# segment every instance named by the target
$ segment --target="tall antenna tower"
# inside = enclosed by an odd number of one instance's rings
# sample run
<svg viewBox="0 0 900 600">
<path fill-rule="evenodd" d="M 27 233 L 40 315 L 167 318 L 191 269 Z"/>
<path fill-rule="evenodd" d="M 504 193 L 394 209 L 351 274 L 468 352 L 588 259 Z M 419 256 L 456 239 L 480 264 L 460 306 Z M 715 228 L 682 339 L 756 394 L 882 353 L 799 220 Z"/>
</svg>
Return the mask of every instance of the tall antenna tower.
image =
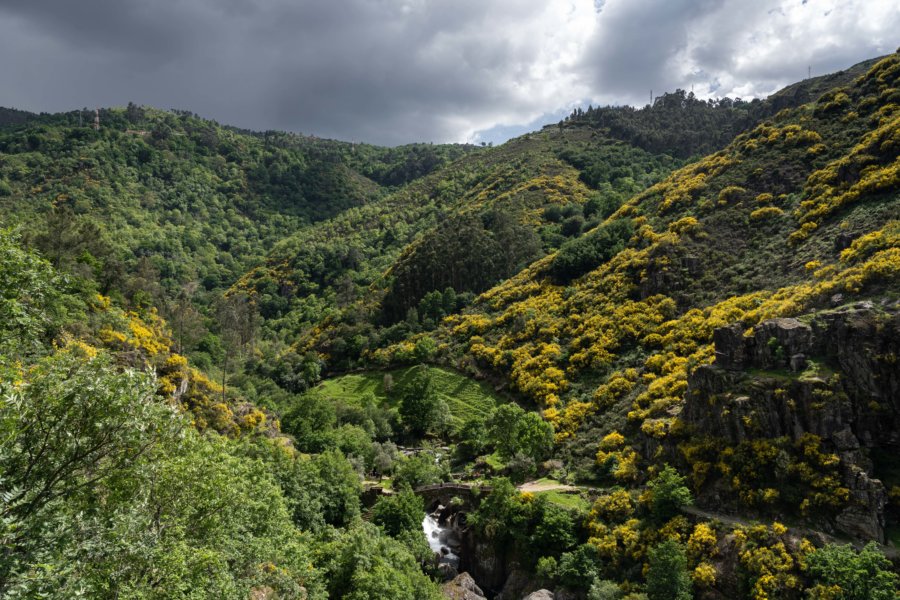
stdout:
<svg viewBox="0 0 900 600">
<path fill-rule="evenodd" d="M 99 108 L 95 109 L 94 117 L 93 128 L 98 131 L 100 128 L 100 117 Z"/>
<path fill-rule="evenodd" d="M 811 66 L 808 66 L 808 78 L 811 78 Z"/>
</svg>

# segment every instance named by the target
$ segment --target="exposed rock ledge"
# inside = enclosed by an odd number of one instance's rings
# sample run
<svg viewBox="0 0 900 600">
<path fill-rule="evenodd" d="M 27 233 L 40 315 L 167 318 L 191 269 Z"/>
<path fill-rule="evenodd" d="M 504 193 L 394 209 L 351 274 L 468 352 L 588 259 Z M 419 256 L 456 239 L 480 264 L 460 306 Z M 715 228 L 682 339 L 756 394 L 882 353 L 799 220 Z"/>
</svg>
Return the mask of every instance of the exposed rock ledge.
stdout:
<svg viewBox="0 0 900 600">
<path fill-rule="evenodd" d="M 866 450 L 875 448 L 900 450 L 900 305 L 863 302 L 801 318 L 780 318 L 762 322 L 748 332 L 738 323 L 714 331 L 715 364 L 698 368 L 690 378 L 682 418 L 688 427 L 702 434 L 723 438 L 735 445 L 747 439 L 787 437 L 796 440 L 805 433 L 816 434 L 841 460 L 842 482 L 850 491 L 850 505 L 835 519 L 835 526 L 845 533 L 862 540 L 884 541 L 884 505 L 887 497 L 881 481 L 872 477 L 872 466 Z"/>
</svg>

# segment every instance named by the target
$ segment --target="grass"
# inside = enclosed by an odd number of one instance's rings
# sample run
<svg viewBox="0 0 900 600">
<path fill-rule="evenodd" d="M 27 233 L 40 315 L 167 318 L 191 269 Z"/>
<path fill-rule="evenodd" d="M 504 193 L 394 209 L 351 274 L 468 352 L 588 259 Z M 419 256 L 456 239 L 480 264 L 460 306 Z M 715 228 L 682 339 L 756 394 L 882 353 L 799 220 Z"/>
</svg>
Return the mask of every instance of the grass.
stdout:
<svg viewBox="0 0 900 600">
<path fill-rule="evenodd" d="M 535 492 L 536 496 L 545 496 L 549 502 L 570 509 L 574 509 L 586 511 L 590 508 L 590 503 L 579 494 L 575 493 L 566 493 L 556 490 L 542 492 Z"/>
<path fill-rule="evenodd" d="M 531 482 L 539 485 L 561 485 L 561 482 L 557 480 L 550 477 L 544 477 Z"/>
<path fill-rule="evenodd" d="M 486 417 L 491 410 L 503 401 L 488 385 L 447 369 L 429 366 L 415 366 L 387 371 L 378 371 L 349 374 L 329 379 L 320 383 L 312 392 L 322 397 L 348 404 L 360 404 L 363 397 L 371 396 L 380 404 L 390 407 L 398 407 L 403 389 L 414 379 L 418 369 L 427 369 L 431 375 L 434 386 L 438 394 L 446 403 L 450 411 L 452 427 L 458 427 L 468 418 L 473 416 Z M 385 388 L 385 381 L 387 374 L 394 381 L 390 393 Z"/>
</svg>

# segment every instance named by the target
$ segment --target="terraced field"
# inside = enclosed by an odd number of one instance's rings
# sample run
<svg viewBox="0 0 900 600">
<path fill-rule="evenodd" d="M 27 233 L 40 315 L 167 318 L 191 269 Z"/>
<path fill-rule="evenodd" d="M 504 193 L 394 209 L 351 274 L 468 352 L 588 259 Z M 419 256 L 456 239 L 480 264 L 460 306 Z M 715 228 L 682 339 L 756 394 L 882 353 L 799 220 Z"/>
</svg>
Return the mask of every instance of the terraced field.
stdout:
<svg viewBox="0 0 900 600">
<path fill-rule="evenodd" d="M 313 389 L 311 393 L 348 404 L 357 404 L 363 397 L 372 396 L 377 402 L 393 407 L 398 407 L 404 388 L 412 382 L 418 370 L 423 369 L 428 370 L 439 396 L 446 402 L 451 414 L 451 425 L 458 428 L 470 416 L 484 417 L 497 405 L 504 402 L 488 385 L 447 369 L 428 366 L 415 366 L 387 371 L 377 371 L 348 374 L 326 380 Z M 389 392 L 385 386 L 386 380 L 392 380 L 393 384 Z"/>
</svg>

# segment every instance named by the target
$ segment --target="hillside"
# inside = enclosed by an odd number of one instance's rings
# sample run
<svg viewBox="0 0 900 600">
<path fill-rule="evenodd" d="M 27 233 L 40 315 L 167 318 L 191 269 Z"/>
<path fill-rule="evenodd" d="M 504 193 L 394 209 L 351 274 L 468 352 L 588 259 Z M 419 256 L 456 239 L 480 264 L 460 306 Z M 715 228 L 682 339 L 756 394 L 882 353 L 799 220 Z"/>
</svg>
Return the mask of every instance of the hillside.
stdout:
<svg viewBox="0 0 900 600">
<path fill-rule="evenodd" d="M 348 213 L 323 226 L 285 240 L 271 252 L 266 266 L 251 273 L 239 288 L 258 292 L 265 319 L 275 318 L 272 327 L 299 333 L 299 346 L 327 355 L 326 369 L 339 371 L 354 365 L 361 353 L 384 345 L 452 313 L 469 301 L 461 298 L 455 308 L 434 308 L 435 294 L 452 288 L 456 294 L 480 293 L 533 260 L 582 235 L 617 209 L 628 197 L 652 185 L 701 150 L 710 151 L 723 147 L 734 135 L 787 107 L 800 105 L 813 94 L 863 74 L 875 61 L 868 61 L 839 74 L 814 78 L 782 90 L 769 99 L 747 103 L 727 99 L 716 103 L 699 102 L 681 92 L 660 96 L 653 108 L 637 109 L 608 107 L 576 112 L 566 121 L 458 161 L 386 199 L 383 203 Z M 536 231 L 541 243 L 525 230 L 507 227 L 518 223 Z M 313 326 L 321 322 L 327 330 L 324 339 Z"/>
<path fill-rule="evenodd" d="M 615 208 L 623 197 L 661 178 L 677 163 L 668 157 L 657 157 L 609 140 L 597 142 L 590 132 L 556 133 L 537 134 L 467 156 L 371 205 L 351 210 L 318 227 L 306 229 L 280 242 L 270 253 L 266 265 L 247 274 L 236 288 L 256 293 L 263 315 L 276 329 L 306 328 L 333 314 L 349 326 L 392 325 L 405 319 L 410 308 L 416 308 L 428 293 L 452 287 L 459 295 L 480 291 L 517 271 L 533 258 L 555 248 Z M 559 157 L 564 150 L 599 163 L 611 172 L 595 183 L 604 193 L 589 188 L 581 178 L 581 173 Z M 460 268 L 455 279 L 441 278 L 451 273 L 447 265 L 462 261 L 463 252 L 480 268 Z M 503 244 L 505 256 L 496 262 L 494 243 Z M 386 308 L 372 302 L 387 291 Z M 344 338 L 372 333 L 355 331 Z M 440 255 L 434 255 L 434 245 L 441 247 Z M 380 289 L 373 298 L 370 286 Z"/>
<path fill-rule="evenodd" d="M 149 294 L 154 305 L 174 298 L 181 286 L 195 280 L 206 291 L 229 286 L 245 271 L 260 261 L 272 244 L 300 228 L 372 201 L 384 194 L 384 187 L 411 180 L 472 149 L 461 146 L 412 146 L 389 149 L 274 133 L 254 134 L 232 130 L 185 112 L 165 112 L 133 106 L 100 110 L 101 128 L 95 132 L 90 126 L 94 115 L 76 112 L 38 117 L 0 128 L 0 204 L 5 225 L 21 224 L 34 233 L 33 243 L 58 266 L 102 273 L 109 281 L 100 282 L 104 291 L 116 289 Z M 131 275 L 151 270 L 143 279 Z"/>
<path fill-rule="evenodd" d="M 417 144 L 392 148 L 227 127 L 186 112 L 137 107 L 101 110 L 99 131 L 79 111 L 53 115 L 0 111 L 0 485 L 0 596 L 14 598 L 434 598 L 460 593 L 521 599 L 543 587 L 567 598 L 788 598 L 885 598 L 897 596 L 900 519 L 900 378 L 900 53 L 790 86 L 766 100 L 701 102 L 679 90 L 642 109 L 592 108 L 496 147 Z M 447 539 L 423 535 L 426 514 Z"/>
<path fill-rule="evenodd" d="M 839 72 L 807 79 L 788 86 L 766 98 L 749 101 L 728 98 L 700 100 L 693 93 L 682 90 L 663 94 L 653 99 L 653 103 L 642 108 L 624 107 L 590 107 L 586 110 L 577 109 L 557 126 L 561 128 L 589 126 L 615 138 L 650 152 L 685 158 L 707 154 L 722 148 L 736 136 L 782 110 L 813 102 L 829 90 L 850 84 L 854 79 L 865 74 L 879 59 L 870 59 Z"/>
<path fill-rule="evenodd" d="M 574 478 L 637 489 L 667 462 L 687 474 L 699 502 L 762 518 L 775 516 L 866 539 L 885 540 L 885 527 L 894 532 L 897 507 L 881 508 L 895 481 L 893 467 L 866 457 L 896 453 L 896 441 L 881 428 L 892 429 L 898 414 L 895 357 L 897 312 L 900 124 L 896 107 L 900 58 L 896 54 L 879 62 L 847 86 L 827 91 L 814 103 L 783 111 L 714 154 L 684 168 L 628 201 L 601 225 L 482 295 L 461 316 L 450 316 L 438 328 L 370 355 L 372 361 L 391 364 L 408 356 L 406 348 L 430 338 L 436 359 L 473 371 L 493 373 L 508 381 L 512 390 L 537 403 L 552 424 Z M 590 525 L 603 557 L 624 567 L 643 551 L 626 537 L 651 535 L 638 521 L 615 529 L 599 511 Z M 767 593 L 790 594 L 791 584 L 776 577 L 764 585 Z M 852 359 L 844 355 L 854 336 L 868 336 Z"/>
</svg>

